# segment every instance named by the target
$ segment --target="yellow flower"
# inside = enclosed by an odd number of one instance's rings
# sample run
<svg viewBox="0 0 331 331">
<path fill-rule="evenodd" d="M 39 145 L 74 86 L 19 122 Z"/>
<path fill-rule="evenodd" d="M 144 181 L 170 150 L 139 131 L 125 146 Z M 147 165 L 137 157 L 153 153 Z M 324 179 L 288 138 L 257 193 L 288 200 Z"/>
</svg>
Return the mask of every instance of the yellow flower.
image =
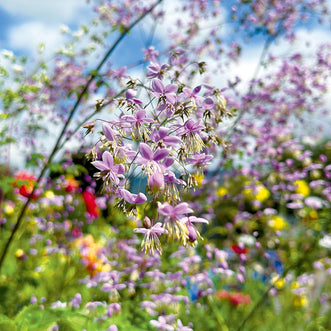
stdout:
<svg viewBox="0 0 331 331">
<path fill-rule="evenodd" d="M 280 289 L 284 287 L 285 285 L 285 280 L 283 279 L 278 279 L 280 280 L 276 281 L 275 285 L 276 289 Z"/>
<path fill-rule="evenodd" d="M 268 222 L 268 226 L 273 230 L 275 231 L 279 231 L 287 228 L 288 227 L 288 223 L 281 217 L 277 215 L 275 216 L 273 216 L 271 220 Z"/>
<path fill-rule="evenodd" d="M 15 256 L 20 259 L 24 257 L 25 256 L 25 252 L 21 249 L 17 249 L 15 253 Z"/>
<path fill-rule="evenodd" d="M 270 193 L 269 191 L 264 185 L 260 184 L 253 189 L 245 189 L 243 193 L 244 193 L 245 197 L 250 200 L 257 200 L 261 202 L 263 202 L 269 198 L 270 197 Z"/>
<path fill-rule="evenodd" d="M 304 294 L 300 295 L 296 295 L 294 299 L 294 302 L 293 303 L 295 307 L 307 307 L 308 305 L 308 300 L 306 295 Z"/>
<path fill-rule="evenodd" d="M 295 192 L 302 195 L 303 197 L 307 197 L 310 193 L 310 189 L 308 185 L 305 181 L 301 180 L 297 180 L 293 183 L 295 187 L 296 186 Z"/>
<path fill-rule="evenodd" d="M 200 187 L 202 184 L 202 180 L 203 182 L 204 177 L 203 173 L 199 173 L 199 172 L 197 173 L 192 175 L 195 179 L 197 183 L 197 187 Z"/>
<path fill-rule="evenodd" d="M 4 208 L 4 212 L 6 215 L 10 215 L 13 214 L 14 210 L 14 206 L 10 204 L 6 203 L 8 204 L 5 204 Z"/>
<path fill-rule="evenodd" d="M 219 187 L 217 191 L 217 195 L 218 197 L 222 197 L 228 193 L 228 190 L 224 187 Z"/>
<path fill-rule="evenodd" d="M 53 191 L 49 190 L 45 192 L 45 197 L 49 199 L 53 199 L 55 195 L 54 195 Z"/>
</svg>

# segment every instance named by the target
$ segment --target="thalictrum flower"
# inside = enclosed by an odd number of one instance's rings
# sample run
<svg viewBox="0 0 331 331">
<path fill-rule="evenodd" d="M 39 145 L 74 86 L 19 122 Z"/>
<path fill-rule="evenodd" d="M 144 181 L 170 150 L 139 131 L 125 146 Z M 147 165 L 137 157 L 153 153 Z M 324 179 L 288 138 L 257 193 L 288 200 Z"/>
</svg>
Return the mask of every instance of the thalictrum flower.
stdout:
<svg viewBox="0 0 331 331">
<path fill-rule="evenodd" d="M 155 78 L 162 79 L 165 72 L 168 70 L 169 66 L 168 64 L 163 64 L 161 65 L 157 63 L 151 63 L 151 65 L 147 67 L 149 70 L 149 72 L 147 74 L 147 78 Z"/>
<path fill-rule="evenodd" d="M 184 245 L 186 244 L 188 237 L 188 231 L 186 226 L 181 220 L 183 215 L 194 212 L 189 207 L 187 203 L 180 203 L 177 205 L 175 207 L 166 202 L 162 204 L 162 203 L 158 202 L 158 211 L 160 215 L 166 216 L 164 223 L 164 227 L 168 232 L 168 238 L 171 240 L 178 240 Z"/>
<path fill-rule="evenodd" d="M 168 136 L 168 134 L 170 130 L 169 129 L 164 127 L 160 127 L 158 130 L 154 130 L 150 135 L 150 138 L 153 142 L 158 143 L 162 143 L 167 146 L 176 147 L 181 141 L 181 139 L 175 136 Z"/>
<path fill-rule="evenodd" d="M 156 78 L 152 82 L 152 88 L 154 91 L 154 95 L 158 98 L 162 98 L 164 102 L 164 99 L 169 103 L 172 105 L 175 105 L 177 101 L 176 92 L 178 88 L 179 87 L 175 84 L 170 84 L 166 86 L 163 85 L 162 81 Z"/>
<path fill-rule="evenodd" d="M 120 181 L 120 179 L 124 178 L 123 173 L 124 175 L 125 170 L 124 166 L 121 164 L 114 164 L 113 157 L 108 151 L 105 151 L 102 156 L 102 161 L 95 161 L 91 163 L 98 169 L 102 171 L 96 175 L 102 177 L 105 182 L 107 185 L 112 184 L 118 185 Z"/>
<path fill-rule="evenodd" d="M 188 119 L 183 126 L 178 129 L 177 134 L 183 137 L 187 145 L 187 149 L 189 153 L 197 153 L 201 151 L 204 147 L 205 146 L 202 140 L 202 138 L 206 137 L 206 132 L 205 134 L 202 130 L 206 128 L 200 122 L 200 120 L 195 123 L 192 119 Z"/>
<path fill-rule="evenodd" d="M 150 175 L 156 172 L 162 173 L 162 168 L 159 162 L 163 159 L 168 156 L 170 151 L 167 148 L 159 149 L 154 153 L 148 145 L 144 143 L 140 143 L 139 147 L 139 151 L 141 156 L 137 158 L 137 163 L 144 165 L 145 165 L 145 169 L 148 175 Z"/>
<path fill-rule="evenodd" d="M 141 245 L 142 249 L 146 254 L 149 253 L 153 255 L 155 250 L 156 250 L 161 254 L 162 254 L 162 250 L 160 241 L 158 237 L 163 234 L 168 232 L 162 227 L 162 223 L 159 222 L 155 224 L 155 225 L 148 229 L 146 228 L 138 228 L 134 229 L 135 234 L 136 233 L 142 233 L 144 234 L 144 238 Z"/>
<path fill-rule="evenodd" d="M 190 216 L 182 219 L 180 220 L 186 225 L 188 232 L 188 241 L 192 244 L 196 243 L 197 238 L 201 238 L 200 234 L 192 223 L 204 223 L 208 224 L 209 223 L 208 220 L 207 220 L 203 218 L 199 218 L 194 216 Z"/>
</svg>

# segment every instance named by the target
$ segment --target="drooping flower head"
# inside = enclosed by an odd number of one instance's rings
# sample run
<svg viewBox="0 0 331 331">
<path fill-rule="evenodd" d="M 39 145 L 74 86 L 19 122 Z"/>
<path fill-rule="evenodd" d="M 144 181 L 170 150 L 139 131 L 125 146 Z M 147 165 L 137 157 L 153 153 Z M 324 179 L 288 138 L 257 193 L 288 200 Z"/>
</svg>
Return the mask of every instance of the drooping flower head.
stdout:
<svg viewBox="0 0 331 331">
<path fill-rule="evenodd" d="M 194 211 L 189 207 L 187 203 L 183 202 L 175 206 L 170 205 L 168 202 L 162 203 L 158 202 L 158 211 L 160 215 L 166 216 L 164 222 L 164 227 L 168 232 L 168 239 L 174 241 L 174 240 L 179 241 L 184 245 L 186 245 L 188 238 L 188 230 L 185 224 L 182 220 L 184 215 L 188 214 Z"/>
</svg>

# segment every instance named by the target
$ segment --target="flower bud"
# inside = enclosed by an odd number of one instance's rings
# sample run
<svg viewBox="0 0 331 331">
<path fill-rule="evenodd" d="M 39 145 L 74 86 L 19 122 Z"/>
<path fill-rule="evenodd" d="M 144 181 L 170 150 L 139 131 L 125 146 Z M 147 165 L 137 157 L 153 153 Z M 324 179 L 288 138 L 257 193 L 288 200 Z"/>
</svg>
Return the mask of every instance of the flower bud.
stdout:
<svg viewBox="0 0 331 331">
<path fill-rule="evenodd" d="M 151 220 L 146 216 L 145 216 L 143 221 L 143 225 L 146 229 L 150 229 L 152 225 Z"/>
</svg>

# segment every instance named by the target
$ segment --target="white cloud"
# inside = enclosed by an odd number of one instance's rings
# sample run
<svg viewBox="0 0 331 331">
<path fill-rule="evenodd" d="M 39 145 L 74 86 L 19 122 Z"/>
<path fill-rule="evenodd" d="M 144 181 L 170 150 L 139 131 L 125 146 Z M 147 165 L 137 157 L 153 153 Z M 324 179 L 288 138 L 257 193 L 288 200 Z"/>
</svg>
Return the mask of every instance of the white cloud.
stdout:
<svg viewBox="0 0 331 331">
<path fill-rule="evenodd" d="M 53 26 L 44 24 L 40 22 L 29 22 L 19 25 L 15 26 L 9 30 L 8 36 L 9 44 L 12 49 L 17 49 L 28 53 L 29 54 L 36 55 L 38 51 L 37 46 L 41 43 L 45 44 L 46 55 L 51 54 L 55 50 L 62 44 L 64 40 L 64 36 L 60 34 L 58 26 Z"/>
<path fill-rule="evenodd" d="M 35 20 L 38 20 L 49 23 L 67 23 L 72 22 L 75 18 L 75 16 L 77 20 L 77 14 L 81 8 L 82 9 L 86 7 L 86 1 L 82 0 L 55 0 L 51 1 L 43 0 L 2 0 L 0 6 L 5 10 L 14 15 L 18 15 Z"/>
</svg>

